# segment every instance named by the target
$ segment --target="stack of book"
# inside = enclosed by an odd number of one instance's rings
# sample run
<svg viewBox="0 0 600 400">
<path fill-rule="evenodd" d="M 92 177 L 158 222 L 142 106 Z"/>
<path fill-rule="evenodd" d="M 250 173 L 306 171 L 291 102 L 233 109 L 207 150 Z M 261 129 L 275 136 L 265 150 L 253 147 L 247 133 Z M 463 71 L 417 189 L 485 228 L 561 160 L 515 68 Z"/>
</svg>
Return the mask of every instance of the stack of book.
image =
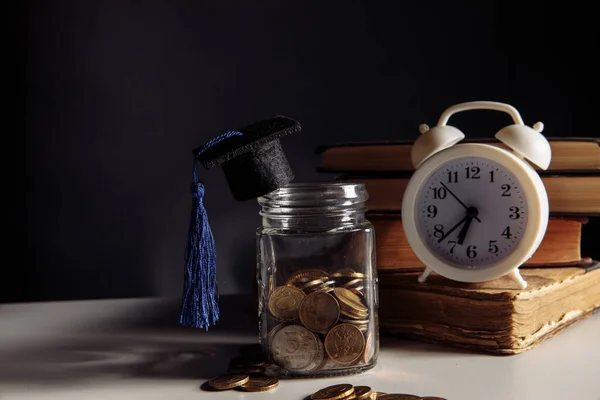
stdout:
<svg viewBox="0 0 600 400">
<path fill-rule="evenodd" d="M 521 268 L 521 273 L 528 283 L 527 289 L 518 289 L 508 277 L 477 284 L 455 282 L 433 274 L 424 285 L 416 281 L 424 266 L 412 251 L 405 237 L 400 214 L 403 193 L 413 171 L 410 159 L 412 142 L 347 143 L 320 147 L 316 150 L 322 160 L 320 172 L 335 173 L 338 180 L 363 181 L 366 185 L 370 196 L 367 203 L 368 217 L 375 229 L 380 299 L 380 326 L 382 331 L 446 345 L 462 347 L 494 353 L 515 354 L 529 349 L 568 326 L 590 315 L 600 304 L 600 263 L 594 260 L 600 259 L 600 169 L 600 140 L 589 138 L 549 138 L 552 151 L 552 162 L 546 171 L 539 171 L 547 191 L 550 205 L 550 218 L 544 239 L 535 253 Z M 486 143 L 501 147 L 501 143 L 493 139 L 464 140 L 463 142 Z"/>
</svg>

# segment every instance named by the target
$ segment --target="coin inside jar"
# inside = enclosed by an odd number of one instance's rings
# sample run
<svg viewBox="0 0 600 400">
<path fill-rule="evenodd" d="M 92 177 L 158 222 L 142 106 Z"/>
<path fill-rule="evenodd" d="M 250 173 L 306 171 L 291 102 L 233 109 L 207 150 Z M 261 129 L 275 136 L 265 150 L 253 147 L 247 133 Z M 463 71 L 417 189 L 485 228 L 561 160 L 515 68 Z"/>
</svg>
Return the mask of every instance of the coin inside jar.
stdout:
<svg viewBox="0 0 600 400">
<path fill-rule="evenodd" d="M 324 281 L 321 279 L 315 279 L 299 286 L 297 287 L 302 290 L 307 294 L 311 293 L 324 284 Z"/>
<path fill-rule="evenodd" d="M 300 304 L 305 296 L 303 291 L 295 287 L 286 285 L 276 288 L 269 297 L 268 305 L 271 313 L 275 318 L 286 321 L 294 320 L 298 318 Z"/>
<path fill-rule="evenodd" d="M 304 373 L 310 372 L 321 368 L 324 363 L 326 359 L 323 344 L 320 338 L 315 334 L 313 334 L 315 338 L 317 345 L 317 350 L 310 364 L 306 367 L 297 371 Z"/>
<path fill-rule="evenodd" d="M 323 292 L 314 292 L 305 297 L 300 306 L 299 316 L 302 323 L 305 327 L 314 332 L 325 332 L 335 325 L 339 318 L 340 310 L 337 300 L 330 294 Z"/>
<path fill-rule="evenodd" d="M 354 279 L 344 285 L 343 287 L 350 290 L 354 289 L 355 290 L 361 293 L 364 289 L 364 280 L 362 279 Z"/>
<path fill-rule="evenodd" d="M 369 321 L 368 319 L 352 319 L 340 317 L 339 319 L 340 323 L 349 323 L 355 325 L 368 325 Z"/>
<path fill-rule="evenodd" d="M 340 305 L 340 309 L 343 314 L 348 316 L 354 319 L 362 319 L 368 317 L 368 309 L 363 303 L 360 297 L 354 293 L 347 289 L 343 288 L 335 288 L 333 292 Z"/>
<path fill-rule="evenodd" d="M 325 350 L 330 359 L 340 364 L 348 364 L 357 360 L 363 353 L 365 345 L 365 340 L 362 332 L 356 326 L 349 324 L 338 324 L 331 329 L 327 335 L 324 342 Z"/>
<path fill-rule="evenodd" d="M 363 303 L 360 297 L 347 289 L 343 288 L 335 288 L 334 293 L 337 299 L 341 301 L 341 303 L 361 312 L 368 312 L 367 307 Z"/>
<path fill-rule="evenodd" d="M 322 279 L 324 280 L 328 279 L 328 275 L 325 271 L 318 269 L 308 269 L 306 270 L 298 271 L 291 275 L 287 280 L 285 285 L 295 285 L 299 282 L 307 283 L 307 282 L 318 279 Z"/>
<path fill-rule="evenodd" d="M 331 277 L 335 279 L 337 281 L 342 284 L 344 284 L 356 279 L 365 279 L 366 275 L 363 273 L 357 272 L 350 269 L 344 269 L 339 271 L 332 274 L 331 273 Z"/>
<path fill-rule="evenodd" d="M 270 344 L 270 348 L 274 362 L 287 369 L 297 371 L 309 368 L 319 356 L 319 345 L 318 340 L 312 332 L 302 326 L 296 325 L 287 325 L 278 330 L 274 335 Z"/>
</svg>

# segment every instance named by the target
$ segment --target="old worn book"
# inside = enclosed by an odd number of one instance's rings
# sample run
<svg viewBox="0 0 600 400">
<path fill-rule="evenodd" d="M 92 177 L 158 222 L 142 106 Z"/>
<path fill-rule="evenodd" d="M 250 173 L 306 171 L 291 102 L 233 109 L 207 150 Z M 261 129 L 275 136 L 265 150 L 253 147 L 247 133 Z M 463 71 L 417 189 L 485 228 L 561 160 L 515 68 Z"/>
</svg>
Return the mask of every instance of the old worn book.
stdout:
<svg viewBox="0 0 600 400">
<path fill-rule="evenodd" d="M 334 172 L 413 171 L 410 154 L 413 141 L 398 142 L 366 142 L 344 143 L 318 147 L 315 151 L 322 156 L 321 171 Z M 552 154 L 552 160 L 548 172 L 600 171 L 600 138 L 571 138 L 549 137 Z M 507 148 L 494 138 L 488 139 L 467 139 L 460 143 L 486 143 L 505 148 Z"/>
<path fill-rule="evenodd" d="M 559 213 L 589 215 L 600 215 L 600 174 L 596 175 L 570 176 L 541 176 L 547 191 L 551 213 Z M 383 175 L 379 176 L 365 175 L 349 175 L 343 174 L 336 179 L 341 180 L 361 181 L 366 184 L 369 195 L 366 208 L 373 211 L 400 211 L 404 192 L 411 176 Z"/>
<path fill-rule="evenodd" d="M 536 252 L 524 265 L 528 267 L 538 266 L 543 267 L 549 267 L 590 264 L 591 258 L 581 258 L 581 234 L 583 224 L 587 223 L 588 219 L 584 217 L 552 217 L 549 221 L 545 236 Z M 377 267 L 379 271 L 420 271 L 425 267 L 411 249 L 405 235 L 400 214 L 396 213 L 378 214 L 369 212 L 367 217 L 374 227 L 376 238 Z"/>
<path fill-rule="evenodd" d="M 600 263 L 596 262 L 585 268 L 576 267 L 556 268 L 526 268 L 521 270 L 521 274 L 528 283 L 527 289 L 517 289 L 511 278 L 503 277 L 486 283 L 464 283 L 452 281 L 437 275 L 430 276 L 426 283 L 417 283 L 418 273 L 380 273 L 379 278 L 380 305 L 379 309 L 380 329 L 383 334 L 393 334 L 428 342 L 498 354 L 517 354 L 532 348 L 569 326 L 591 315 L 600 305 Z"/>
</svg>

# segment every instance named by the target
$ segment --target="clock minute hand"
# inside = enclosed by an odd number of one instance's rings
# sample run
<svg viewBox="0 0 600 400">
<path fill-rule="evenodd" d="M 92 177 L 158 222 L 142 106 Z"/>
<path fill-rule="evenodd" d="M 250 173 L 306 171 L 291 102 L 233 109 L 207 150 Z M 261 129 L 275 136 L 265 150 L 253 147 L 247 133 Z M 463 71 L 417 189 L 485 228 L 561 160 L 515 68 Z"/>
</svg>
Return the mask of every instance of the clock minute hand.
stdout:
<svg viewBox="0 0 600 400">
<path fill-rule="evenodd" d="M 441 186 L 445 188 L 446 189 L 448 193 L 450 193 L 452 197 L 454 197 L 466 210 L 470 209 L 452 192 L 443 182 L 440 182 Z M 477 216 L 473 217 L 479 222 L 481 222 L 481 221 Z"/>
<path fill-rule="evenodd" d="M 453 232 L 462 224 L 468 219 L 471 218 L 467 215 L 462 219 L 454 226 L 447 232 L 438 240 L 438 243 L 440 243 L 446 238 Z"/>
</svg>

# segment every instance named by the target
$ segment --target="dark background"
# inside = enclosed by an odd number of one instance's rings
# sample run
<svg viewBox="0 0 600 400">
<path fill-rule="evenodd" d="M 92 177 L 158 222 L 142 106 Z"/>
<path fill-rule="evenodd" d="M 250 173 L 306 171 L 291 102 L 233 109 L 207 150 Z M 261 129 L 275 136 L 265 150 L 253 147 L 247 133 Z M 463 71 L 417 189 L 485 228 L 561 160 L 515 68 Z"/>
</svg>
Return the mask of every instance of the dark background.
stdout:
<svg viewBox="0 0 600 400">
<path fill-rule="evenodd" d="M 22 56 L 17 56 L 18 99 L 23 99 L 25 114 L 17 123 L 15 151 L 5 147 L 5 157 L 16 159 L 6 171 L 17 185 L 16 195 L 5 196 L 15 207 L 7 216 L 12 225 L 1 281 L 0 301 L 26 301 L 180 294 L 183 274 L 183 257 L 189 216 L 192 149 L 218 134 L 276 114 L 285 114 L 302 122 L 303 131 L 282 141 L 298 180 L 327 179 L 314 171 L 320 160 L 313 150 L 319 145 L 345 141 L 415 139 L 420 122 L 434 123 L 445 108 L 457 102 L 476 100 L 502 101 L 515 105 L 528 125 L 542 119 L 547 136 L 600 136 L 594 125 L 597 41 L 592 9 L 565 2 L 469 1 L 374 2 L 112 1 L 70 1 L 29 1 L 20 35 Z M 220 170 L 200 171 L 207 188 L 205 202 L 218 246 L 220 293 L 250 293 L 254 276 L 254 231 L 260 222 L 256 202 L 235 203 Z M 457 115 L 452 121 L 470 137 L 490 137 L 510 120 L 500 113 L 479 112 Z M 589 246 L 600 237 L 597 228 L 588 235 Z"/>
</svg>

